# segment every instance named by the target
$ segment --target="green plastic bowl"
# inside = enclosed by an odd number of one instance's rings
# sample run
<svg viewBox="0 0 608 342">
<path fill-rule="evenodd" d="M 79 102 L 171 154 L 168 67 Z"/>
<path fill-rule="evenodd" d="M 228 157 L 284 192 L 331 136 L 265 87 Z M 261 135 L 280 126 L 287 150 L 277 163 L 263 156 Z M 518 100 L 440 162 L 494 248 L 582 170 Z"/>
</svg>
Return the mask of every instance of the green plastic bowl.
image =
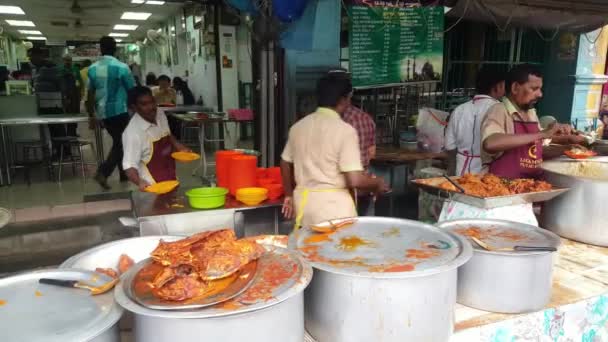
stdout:
<svg viewBox="0 0 608 342">
<path fill-rule="evenodd" d="M 192 208 L 199 209 L 210 209 L 217 208 L 221 207 L 225 205 L 226 194 L 228 193 L 228 189 L 219 187 L 205 187 L 201 188 L 197 188 L 187 191 L 185 195 L 188 197 L 189 203 Z"/>
</svg>

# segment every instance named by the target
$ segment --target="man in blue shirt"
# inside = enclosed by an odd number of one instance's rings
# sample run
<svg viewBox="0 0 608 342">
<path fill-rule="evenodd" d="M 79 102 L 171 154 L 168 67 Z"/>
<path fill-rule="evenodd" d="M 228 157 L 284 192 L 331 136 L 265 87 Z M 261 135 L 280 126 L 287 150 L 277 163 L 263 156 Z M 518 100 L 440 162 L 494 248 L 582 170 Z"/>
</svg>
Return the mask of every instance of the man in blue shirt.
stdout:
<svg viewBox="0 0 608 342">
<path fill-rule="evenodd" d="M 100 166 L 95 177 L 96 181 L 106 190 L 110 189 L 107 180 L 117 166 L 119 168 L 121 181 L 129 181 L 122 169 L 123 150 L 122 141 L 122 135 L 129 122 L 129 117 L 127 107 L 127 91 L 135 86 L 135 82 L 129 67 L 115 58 L 116 42 L 112 37 L 101 37 L 100 46 L 102 57 L 89 68 L 88 75 L 89 80 L 87 108 L 91 119 L 90 126 L 94 127 L 96 121 L 100 121 L 112 138 L 113 142 L 111 150 L 106 159 Z"/>
</svg>

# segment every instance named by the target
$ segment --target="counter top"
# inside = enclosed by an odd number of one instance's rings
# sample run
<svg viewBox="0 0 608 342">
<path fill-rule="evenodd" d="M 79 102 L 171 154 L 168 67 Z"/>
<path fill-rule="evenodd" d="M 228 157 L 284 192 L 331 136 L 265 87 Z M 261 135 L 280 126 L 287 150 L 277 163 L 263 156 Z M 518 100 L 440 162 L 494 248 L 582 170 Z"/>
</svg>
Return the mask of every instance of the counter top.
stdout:
<svg viewBox="0 0 608 342">
<path fill-rule="evenodd" d="M 28 116 L 22 117 L 0 117 L 0 124 L 5 125 L 27 125 L 42 124 L 65 123 L 70 123 L 87 122 L 89 119 L 88 115 L 79 113 L 73 114 L 45 115 Z"/>
<path fill-rule="evenodd" d="M 196 112 L 202 112 L 204 113 L 213 111 L 213 109 L 199 105 L 178 105 L 180 106 L 170 107 L 165 107 L 159 106 L 160 109 L 167 113 L 175 113 Z"/>
<path fill-rule="evenodd" d="M 227 195 L 226 199 L 226 203 L 224 207 L 213 209 L 194 209 L 190 207 L 185 192 L 190 189 L 177 189 L 176 191 L 163 195 L 157 195 L 145 192 L 135 191 L 131 193 L 132 208 L 137 219 L 148 217 L 184 214 L 198 212 L 209 212 L 225 210 L 229 210 L 244 211 L 262 208 L 270 208 L 283 206 L 283 198 L 272 200 L 267 200 L 256 206 L 248 206 L 236 200 L 233 196 Z"/>
<path fill-rule="evenodd" d="M 378 147 L 377 149 L 375 158 L 372 160 L 372 164 L 375 163 L 406 163 L 418 161 L 422 160 L 437 159 L 447 159 L 447 153 L 443 152 L 438 153 L 428 152 L 423 152 L 413 151 L 409 150 L 390 147 Z"/>
</svg>

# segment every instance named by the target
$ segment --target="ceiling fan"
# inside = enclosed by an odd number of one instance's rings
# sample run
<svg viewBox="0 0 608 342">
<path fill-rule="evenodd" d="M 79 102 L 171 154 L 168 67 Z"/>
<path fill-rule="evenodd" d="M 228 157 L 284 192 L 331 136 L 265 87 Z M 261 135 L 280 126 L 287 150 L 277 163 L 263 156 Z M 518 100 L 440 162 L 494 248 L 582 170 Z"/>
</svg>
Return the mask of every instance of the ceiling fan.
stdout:
<svg viewBox="0 0 608 342">
<path fill-rule="evenodd" d="M 99 0 L 91 0 L 94 1 L 91 5 L 81 5 L 81 2 L 86 2 L 86 0 L 64 0 L 64 5 L 67 1 L 71 1 L 71 5 L 68 9 L 72 14 L 81 15 L 90 10 L 103 9 L 111 9 L 113 5 L 109 4 L 104 4 L 100 5 L 95 3 L 99 3 Z M 54 6 L 50 6 L 46 3 L 40 5 L 44 6 L 49 7 L 53 9 L 59 9 L 66 10 L 66 5 Z"/>
</svg>

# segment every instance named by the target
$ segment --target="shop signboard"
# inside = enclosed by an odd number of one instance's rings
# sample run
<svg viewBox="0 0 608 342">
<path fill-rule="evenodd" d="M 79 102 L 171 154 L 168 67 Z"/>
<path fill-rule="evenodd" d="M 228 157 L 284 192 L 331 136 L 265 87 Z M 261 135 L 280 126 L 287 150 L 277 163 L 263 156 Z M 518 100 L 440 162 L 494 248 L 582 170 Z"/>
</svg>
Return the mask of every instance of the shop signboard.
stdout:
<svg viewBox="0 0 608 342">
<path fill-rule="evenodd" d="M 441 76 L 443 59 L 444 13 L 443 7 L 421 7 L 412 2 L 400 1 L 354 0 L 348 8 L 349 22 L 350 69 L 355 87 L 360 87 L 418 81 L 440 80 Z"/>
</svg>

